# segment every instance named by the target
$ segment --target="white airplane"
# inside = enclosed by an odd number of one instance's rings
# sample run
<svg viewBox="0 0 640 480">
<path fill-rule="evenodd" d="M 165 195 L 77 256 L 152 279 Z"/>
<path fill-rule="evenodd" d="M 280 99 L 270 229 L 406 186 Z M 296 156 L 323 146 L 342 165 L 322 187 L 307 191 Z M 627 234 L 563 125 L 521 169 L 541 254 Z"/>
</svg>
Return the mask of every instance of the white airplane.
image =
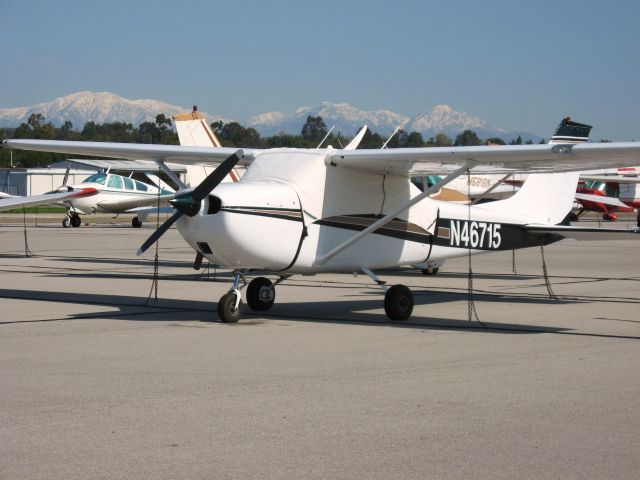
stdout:
<svg viewBox="0 0 640 480">
<path fill-rule="evenodd" d="M 156 209 L 152 207 L 157 206 L 158 202 L 166 206 L 169 199 L 173 198 L 175 193 L 128 177 L 109 173 L 97 173 L 90 176 L 78 184 L 61 187 L 62 190 L 76 191 L 91 188 L 98 192 L 94 195 L 62 200 L 67 209 L 67 213 L 62 223 L 63 227 L 79 227 L 81 223 L 80 214 L 88 215 L 98 213 L 108 213 L 112 214 L 131 213 L 137 214 L 132 220 L 133 228 L 139 228 L 148 214 Z"/>
<path fill-rule="evenodd" d="M 62 223 L 63 227 L 79 227 L 81 223 L 80 214 L 109 213 L 113 214 L 128 213 L 134 213 L 138 214 L 132 220 L 133 228 L 139 228 L 148 214 L 157 210 L 158 199 L 166 207 L 168 200 L 174 196 L 175 192 L 166 190 L 134 179 L 106 172 L 93 174 L 77 184 L 67 185 L 68 168 L 62 186 L 51 192 L 39 195 L 25 197 L 0 194 L 0 211 L 6 211 L 28 206 L 34 206 L 46 204 L 53 205 L 63 205 L 67 211 Z M 162 181 L 157 177 L 158 184 L 162 186 Z"/>
<path fill-rule="evenodd" d="M 395 321 L 409 318 L 413 310 L 413 293 L 404 285 L 388 286 L 375 275 L 374 270 L 488 252 L 545 245 L 567 237 L 580 239 L 609 238 L 630 238 L 634 232 L 565 226 L 561 224 L 572 207 L 578 178 L 577 170 L 640 164 L 639 143 L 567 144 L 355 150 L 333 149 L 246 149 L 35 140 L 4 140 L 5 145 L 12 148 L 128 159 L 142 159 L 188 163 L 223 162 L 197 187 L 182 190 L 170 201 L 176 212 L 156 230 L 140 248 L 140 255 L 175 223 L 180 234 L 196 252 L 196 264 L 205 257 L 214 263 L 234 270 L 233 287 L 218 301 L 218 315 L 223 322 L 238 322 L 242 311 L 241 289 L 247 286 L 246 301 L 253 310 L 268 310 L 275 301 L 275 286 L 295 274 L 310 275 L 325 272 L 364 272 L 385 290 L 384 306 L 387 316 Z M 479 174 L 524 172 L 531 174 L 519 191 L 511 198 L 481 205 L 461 205 L 429 199 L 430 193 L 473 170 Z M 439 183 L 421 192 L 408 180 L 413 175 L 446 175 Z M 237 163 L 248 167 L 240 182 L 220 183 Z M 274 282 L 261 275 L 247 284 L 244 276 L 264 271 L 279 278 Z"/>
</svg>

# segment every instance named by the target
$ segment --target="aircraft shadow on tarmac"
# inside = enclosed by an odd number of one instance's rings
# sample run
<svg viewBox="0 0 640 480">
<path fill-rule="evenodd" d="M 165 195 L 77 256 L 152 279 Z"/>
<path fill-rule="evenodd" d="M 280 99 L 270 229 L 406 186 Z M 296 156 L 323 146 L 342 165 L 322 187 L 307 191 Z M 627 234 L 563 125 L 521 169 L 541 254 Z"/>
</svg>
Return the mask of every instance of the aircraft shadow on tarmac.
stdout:
<svg viewBox="0 0 640 480">
<path fill-rule="evenodd" d="M 299 302 L 289 302 L 275 305 L 269 312 L 253 312 L 245 305 L 245 317 L 237 324 L 224 324 L 230 327 L 239 327 L 260 324 L 268 325 L 272 321 L 282 320 L 294 322 L 301 322 L 405 328 L 420 330 L 466 330 L 489 333 L 523 334 L 546 333 L 628 339 L 640 339 L 640 337 L 581 332 L 569 328 L 515 323 L 480 322 L 456 319 L 421 316 L 414 310 L 415 315 L 408 321 L 389 321 L 383 312 L 369 313 L 365 311 L 381 309 L 381 298 L 372 299 Z M 31 323 L 50 321 L 90 320 L 97 319 L 136 321 L 197 322 L 205 325 L 218 322 L 215 302 L 174 299 L 160 299 L 156 302 L 152 301 L 145 305 L 145 298 L 136 296 L 114 295 L 73 292 L 46 292 L 12 289 L 0 289 L 0 298 L 28 300 L 109 307 L 119 310 L 101 310 L 37 320 L 4 319 L 0 324 Z M 425 296 L 417 292 L 416 305 L 432 304 L 436 301 L 464 301 L 467 295 L 450 293 Z M 493 301 L 504 302 L 514 302 L 502 295 L 496 296 L 478 295 L 475 299 L 479 302 Z M 550 299 L 530 298 L 520 300 L 524 303 L 558 303 Z M 321 316 L 308 312 L 323 312 Z"/>
</svg>

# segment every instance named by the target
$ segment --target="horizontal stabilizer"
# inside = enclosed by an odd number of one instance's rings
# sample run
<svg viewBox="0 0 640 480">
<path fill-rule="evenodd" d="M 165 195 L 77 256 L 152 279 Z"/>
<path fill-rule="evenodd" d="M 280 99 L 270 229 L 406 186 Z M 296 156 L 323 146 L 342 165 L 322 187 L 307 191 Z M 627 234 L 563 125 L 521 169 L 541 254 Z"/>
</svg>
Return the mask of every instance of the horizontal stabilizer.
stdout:
<svg viewBox="0 0 640 480">
<path fill-rule="evenodd" d="M 636 235 L 640 234 L 640 229 L 636 228 L 628 230 L 600 228 L 578 227 L 555 225 L 540 225 L 530 224 L 523 227 L 528 233 L 541 236 L 550 235 L 557 235 L 566 238 L 570 238 L 583 241 L 616 240 L 632 239 Z"/>
<path fill-rule="evenodd" d="M 627 208 L 629 206 L 617 198 L 605 196 L 589 194 L 580 193 L 576 193 L 575 196 L 576 200 L 581 201 L 585 201 L 604 204 L 617 207 Z"/>
</svg>

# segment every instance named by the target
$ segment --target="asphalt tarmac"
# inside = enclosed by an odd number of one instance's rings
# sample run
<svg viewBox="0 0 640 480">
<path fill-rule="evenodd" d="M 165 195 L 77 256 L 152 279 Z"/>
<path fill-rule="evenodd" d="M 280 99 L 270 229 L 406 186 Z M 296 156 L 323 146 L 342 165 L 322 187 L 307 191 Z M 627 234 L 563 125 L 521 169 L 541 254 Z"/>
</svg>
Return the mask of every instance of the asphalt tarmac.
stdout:
<svg viewBox="0 0 640 480">
<path fill-rule="evenodd" d="M 126 221 L 119 225 L 112 223 L 64 230 L 56 223 L 27 226 L 27 244 L 32 256 L 26 257 L 23 225 L 3 223 L 0 228 L 0 479 L 198 479 L 299 478 L 410 479 L 640 479 L 640 237 L 614 243 L 565 241 L 544 248 L 554 299 L 550 298 L 542 274 L 540 249 L 509 252 L 472 257 L 474 301 L 479 320 L 469 321 L 467 258 L 448 262 L 436 277 L 409 270 L 378 272 L 384 280 L 412 287 L 417 305 L 409 322 L 391 322 L 384 316 L 382 291 L 363 275 L 296 276 L 278 287 L 275 307 L 266 314 L 247 311 L 239 324 L 227 325 L 217 322 L 216 300 L 229 289 L 230 272 L 211 268 L 196 273 L 191 267 L 194 255 L 173 228 L 161 239 L 156 302 L 153 281 L 153 248 L 141 259 L 134 252 L 153 229 L 131 229 Z M 626 222 L 605 225 L 626 228 Z"/>
</svg>

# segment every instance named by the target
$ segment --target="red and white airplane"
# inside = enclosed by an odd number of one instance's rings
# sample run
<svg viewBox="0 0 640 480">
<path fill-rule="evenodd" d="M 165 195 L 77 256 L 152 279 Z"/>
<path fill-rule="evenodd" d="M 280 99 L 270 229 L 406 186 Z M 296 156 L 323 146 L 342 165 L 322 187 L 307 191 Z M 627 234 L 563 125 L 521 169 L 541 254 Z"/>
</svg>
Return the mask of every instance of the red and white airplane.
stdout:
<svg viewBox="0 0 640 480">
<path fill-rule="evenodd" d="M 576 199 L 579 204 L 573 213 L 572 219 L 576 220 L 586 212 L 591 211 L 600 213 L 604 219 L 612 221 L 617 219 L 617 212 L 632 212 L 640 207 L 640 167 L 627 167 L 623 168 L 584 172 L 580 176 L 581 184 L 577 190 Z"/>
</svg>

